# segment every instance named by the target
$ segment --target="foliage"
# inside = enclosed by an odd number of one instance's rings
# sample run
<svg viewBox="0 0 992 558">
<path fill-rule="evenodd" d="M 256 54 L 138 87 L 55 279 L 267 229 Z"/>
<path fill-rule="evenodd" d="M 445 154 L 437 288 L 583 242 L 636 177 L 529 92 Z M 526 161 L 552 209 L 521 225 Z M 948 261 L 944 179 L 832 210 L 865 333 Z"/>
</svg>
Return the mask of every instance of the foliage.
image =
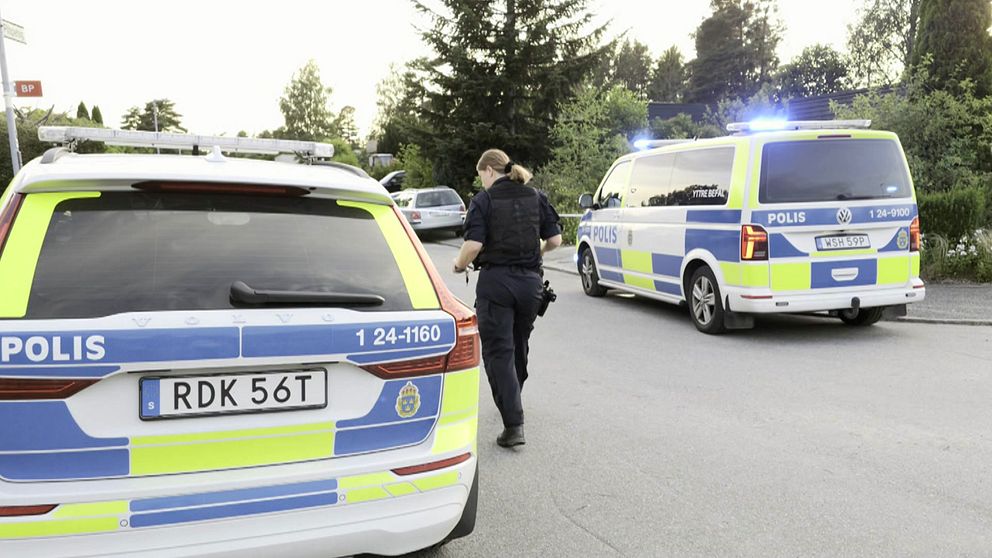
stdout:
<svg viewBox="0 0 992 558">
<path fill-rule="evenodd" d="M 102 112 L 98 105 L 94 105 L 92 112 L 90 117 L 93 122 L 102 126 L 104 123 Z"/>
<path fill-rule="evenodd" d="M 156 99 L 146 103 L 143 109 L 136 106 L 130 108 L 122 119 L 122 129 L 152 131 L 156 131 L 156 121 L 158 131 L 184 133 L 188 131 L 181 124 L 182 115 L 177 113 L 173 101 L 166 99 Z"/>
<path fill-rule="evenodd" d="M 708 112 L 707 123 L 717 127 L 723 134 L 728 124 L 736 122 L 745 122 L 760 118 L 785 118 L 787 114 L 787 101 L 779 101 L 779 92 L 772 84 L 766 83 L 753 95 L 746 99 L 739 98 L 720 101 L 717 105 L 717 110 Z"/>
<path fill-rule="evenodd" d="M 897 81 L 905 68 L 910 68 L 914 56 L 921 0 L 865 0 L 865 4 L 859 11 L 858 21 L 848 27 L 848 41 L 849 63 L 852 79 L 855 84 L 866 87 L 874 87 L 891 84 Z"/>
<path fill-rule="evenodd" d="M 90 114 L 84 102 L 81 101 L 77 107 L 76 118 L 85 119 L 90 119 Z"/>
<path fill-rule="evenodd" d="M 711 0 L 713 14 L 701 23 L 695 34 L 697 58 L 690 63 L 690 75 L 687 98 L 695 102 L 713 103 L 723 99 L 744 98 L 751 97 L 766 83 L 770 81 L 779 61 L 775 52 L 781 39 L 782 27 L 775 17 L 773 0 Z"/>
<path fill-rule="evenodd" d="M 550 161 L 539 169 L 533 184 L 547 192 L 552 203 L 563 213 L 578 211 L 577 198 L 582 192 L 593 192 L 615 159 L 629 151 L 628 139 L 641 131 L 647 124 L 647 107 L 633 92 L 618 86 L 605 91 L 586 84 L 574 99 L 563 104 L 560 111 L 561 117 L 551 130 L 552 156 Z"/>
<path fill-rule="evenodd" d="M 334 155 L 330 160 L 358 167 L 360 167 L 361 163 L 358 157 L 354 152 L 350 143 L 346 140 L 342 138 L 333 138 L 326 141 L 334 146 Z"/>
<path fill-rule="evenodd" d="M 924 235 L 924 247 L 921 253 L 921 273 L 927 280 L 952 279 L 983 282 L 992 282 L 992 231 L 980 229 L 960 237 L 954 242 L 941 235 Z"/>
<path fill-rule="evenodd" d="M 420 73 L 416 68 L 426 63 L 420 61 L 406 65 L 402 70 L 394 65 L 390 65 L 389 74 L 377 86 L 377 113 L 370 136 L 377 141 L 377 151 L 381 153 L 398 153 L 401 146 L 414 141 L 414 131 L 424 129 L 417 112 L 423 101 L 422 97 L 423 89 L 419 84 Z"/>
<path fill-rule="evenodd" d="M 913 56 L 914 65 L 926 65 L 931 85 L 940 88 L 955 88 L 963 80 L 973 80 L 978 95 L 983 96 L 992 92 L 992 38 L 987 30 L 992 26 L 992 8 L 988 0 L 921 0 L 919 31 Z"/>
<path fill-rule="evenodd" d="M 355 108 L 351 106 L 344 106 L 335 119 L 332 127 L 337 131 L 340 138 L 349 145 L 351 149 L 356 150 L 361 149 L 358 127 L 355 121 Z"/>
<path fill-rule="evenodd" d="M 921 219 L 921 228 L 929 234 L 935 234 L 950 238 L 959 238 L 986 225 L 986 198 L 984 190 L 977 186 L 969 186 L 941 192 L 922 193 L 918 195 L 918 202 Z"/>
<path fill-rule="evenodd" d="M 688 114 L 683 113 L 669 119 L 656 118 L 650 122 L 651 137 L 655 139 L 685 139 L 718 137 L 725 135 L 723 130 L 712 124 L 694 122 Z"/>
<path fill-rule="evenodd" d="M 681 101 L 685 92 L 686 84 L 688 77 L 687 68 L 682 55 L 677 46 L 672 46 L 659 57 L 653 69 L 647 94 L 649 101 L 675 103 Z"/>
<path fill-rule="evenodd" d="M 780 69 L 777 78 L 779 86 L 779 95 L 784 98 L 797 98 L 835 93 L 844 90 L 847 86 L 848 69 L 843 56 L 834 49 L 828 46 L 819 44 L 805 48 L 800 55 L 791 62 Z"/>
<path fill-rule="evenodd" d="M 284 94 L 279 101 L 280 109 L 283 115 L 285 123 L 281 133 L 277 137 L 296 140 L 321 141 L 338 135 L 334 125 L 334 117 L 328 105 L 331 88 L 325 87 L 321 80 L 319 68 L 312 58 L 303 67 L 298 70 L 284 90 Z"/>
<path fill-rule="evenodd" d="M 419 146 L 415 144 L 409 144 L 402 147 L 399 152 L 398 157 L 401 167 L 406 173 L 403 182 L 403 188 L 430 188 L 437 185 L 434 179 L 434 165 L 423 155 Z"/>
<path fill-rule="evenodd" d="M 627 40 L 621 46 L 613 62 L 612 73 L 612 83 L 623 86 L 640 97 L 646 97 L 651 77 L 651 71 L 652 59 L 648 47 L 636 40 L 632 42 Z"/>
<path fill-rule="evenodd" d="M 403 163 L 398 159 L 396 159 L 388 165 L 378 165 L 370 167 L 367 164 L 362 166 L 370 176 L 376 180 L 380 180 L 390 173 L 396 171 L 403 170 Z"/>
<path fill-rule="evenodd" d="M 562 101 L 572 97 L 575 86 L 587 77 L 605 53 L 605 47 L 597 47 L 604 28 L 592 28 L 593 14 L 586 8 L 590 0 L 513 0 L 497 1 L 440 0 L 438 10 L 416 1 L 418 9 L 430 18 L 432 24 L 423 34 L 423 41 L 433 50 L 433 57 L 417 65 L 426 77 L 416 84 L 421 102 L 417 108 L 422 123 L 415 136 L 425 155 L 435 162 L 435 174 L 443 182 L 466 194 L 473 176 L 475 159 L 487 148 L 500 147 L 524 165 L 541 166 L 549 157 L 548 132 L 555 121 Z"/>
</svg>

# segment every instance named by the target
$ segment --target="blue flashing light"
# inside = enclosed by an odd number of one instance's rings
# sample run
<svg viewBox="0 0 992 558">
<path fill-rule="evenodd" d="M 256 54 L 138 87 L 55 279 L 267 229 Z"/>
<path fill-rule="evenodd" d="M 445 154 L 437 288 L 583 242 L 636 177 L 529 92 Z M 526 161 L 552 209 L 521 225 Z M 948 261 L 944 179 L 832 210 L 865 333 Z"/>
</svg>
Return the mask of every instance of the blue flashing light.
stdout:
<svg viewBox="0 0 992 558">
<path fill-rule="evenodd" d="M 757 119 L 749 122 L 749 129 L 756 132 L 765 131 L 771 131 L 784 130 L 789 122 L 784 119 Z"/>
<path fill-rule="evenodd" d="M 639 139 L 634 141 L 633 145 L 635 149 L 640 150 L 645 150 L 650 148 L 651 140 L 647 139 Z"/>
</svg>

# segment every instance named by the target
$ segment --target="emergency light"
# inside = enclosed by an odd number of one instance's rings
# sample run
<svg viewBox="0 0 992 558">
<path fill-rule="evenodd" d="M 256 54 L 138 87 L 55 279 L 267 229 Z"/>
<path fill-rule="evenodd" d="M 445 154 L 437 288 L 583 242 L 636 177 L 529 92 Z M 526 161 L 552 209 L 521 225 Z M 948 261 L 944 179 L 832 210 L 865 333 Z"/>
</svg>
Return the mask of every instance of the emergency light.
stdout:
<svg viewBox="0 0 992 558">
<path fill-rule="evenodd" d="M 329 158 L 334 156 L 334 145 L 319 142 L 201 135 L 100 128 L 50 126 L 41 126 L 37 134 L 41 141 L 63 144 L 71 147 L 78 142 L 84 140 L 103 142 L 108 145 L 135 147 L 176 149 L 184 149 L 198 152 L 200 148 L 206 149 L 217 148 L 225 152 L 275 155 L 283 153 L 293 153 L 309 158 Z"/>
<path fill-rule="evenodd" d="M 692 139 L 641 139 L 635 141 L 633 145 L 638 150 L 645 150 L 686 143 L 696 141 Z"/>
<path fill-rule="evenodd" d="M 727 124 L 728 132 L 743 134 L 767 131 L 806 130 L 858 129 L 866 129 L 871 127 L 871 120 L 841 120 L 807 121 L 792 121 L 772 119 L 758 119 L 753 121 Z"/>
</svg>

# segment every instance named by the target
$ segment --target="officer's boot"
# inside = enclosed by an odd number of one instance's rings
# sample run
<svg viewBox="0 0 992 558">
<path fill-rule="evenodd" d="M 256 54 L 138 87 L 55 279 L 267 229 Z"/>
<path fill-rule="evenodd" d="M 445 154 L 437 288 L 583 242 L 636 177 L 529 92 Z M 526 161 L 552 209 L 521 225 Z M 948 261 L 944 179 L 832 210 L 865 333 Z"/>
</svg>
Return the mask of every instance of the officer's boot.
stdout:
<svg viewBox="0 0 992 558">
<path fill-rule="evenodd" d="M 499 446 L 507 448 L 519 445 L 524 445 L 525 441 L 523 425 L 520 426 L 506 427 L 502 433 L 497 438 L 497 443 Z"/>
</svg>

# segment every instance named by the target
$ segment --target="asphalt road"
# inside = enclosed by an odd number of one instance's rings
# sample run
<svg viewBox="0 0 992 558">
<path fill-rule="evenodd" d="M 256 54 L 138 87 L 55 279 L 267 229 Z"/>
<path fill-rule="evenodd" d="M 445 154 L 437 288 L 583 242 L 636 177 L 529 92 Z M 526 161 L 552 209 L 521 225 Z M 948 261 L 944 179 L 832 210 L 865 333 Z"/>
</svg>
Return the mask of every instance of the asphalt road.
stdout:
<svg viewBox="0 0 992 558">
<path fill-rule="evenodd" d="M 992 328 L 884 322 L 868 329 L 851 328 L 831 319 L 779 316 L 760 320 L 756 329 L 717 337 L 698 334 L 681 308 L 630 296 L 585 297 L 576 276 L 548 272 L 559 297 L 533 335 L 531 376 L 524 394 L 527 446 L 509 451 L 494 444 L 502 424 L 483 380 L 479 432 L 481 483 L 478 523 L 474 535 L 417 557 L 528 556 L 911 556 L 990 555 L 992 546 Z M 456 249 L 429 243 L 428 250 L 458 296 L 471 304 L 475 288 L 448 271 Z"/>
</svg>

